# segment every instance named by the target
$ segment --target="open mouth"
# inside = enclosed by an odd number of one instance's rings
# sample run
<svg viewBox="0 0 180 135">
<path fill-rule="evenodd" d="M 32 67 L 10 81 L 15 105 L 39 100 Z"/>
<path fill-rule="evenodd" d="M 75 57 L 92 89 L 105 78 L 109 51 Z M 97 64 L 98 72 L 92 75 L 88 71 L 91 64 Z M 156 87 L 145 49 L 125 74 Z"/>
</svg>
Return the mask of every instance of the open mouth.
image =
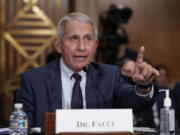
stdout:
<svg viewBox="0 0 180 135">
<path fill-rule="evenodd" d="M 88 57 L 86 56 L 75 56 L 73 57 L 77 60 L 84 60 Z"/>
</svg>

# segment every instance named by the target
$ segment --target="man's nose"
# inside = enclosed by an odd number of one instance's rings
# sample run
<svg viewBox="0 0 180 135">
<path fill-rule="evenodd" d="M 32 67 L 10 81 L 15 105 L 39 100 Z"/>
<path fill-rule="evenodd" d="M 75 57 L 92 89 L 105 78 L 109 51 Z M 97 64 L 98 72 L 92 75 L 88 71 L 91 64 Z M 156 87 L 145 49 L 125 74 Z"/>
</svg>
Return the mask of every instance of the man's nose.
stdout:
<svg viewBox="0 0 180 135">
<path fill-rule="evenodd" d="M 86 47 L 85 48 L 85 44 L 83 40 L 80 40 L 78 48 L 80 51 L 85 51 Z"/>
</svg>

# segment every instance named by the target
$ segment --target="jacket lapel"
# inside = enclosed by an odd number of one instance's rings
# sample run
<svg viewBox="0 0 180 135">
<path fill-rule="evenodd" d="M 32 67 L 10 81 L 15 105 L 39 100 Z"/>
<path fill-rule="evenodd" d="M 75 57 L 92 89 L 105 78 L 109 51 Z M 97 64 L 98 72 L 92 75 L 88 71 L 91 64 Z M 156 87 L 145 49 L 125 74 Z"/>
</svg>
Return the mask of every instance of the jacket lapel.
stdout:
<svg viewBox="0 0 180 135">
<path fill-rule="evenodd" d="M 48 76 L 46 80 L 48 96 L 49 98 L 49 109 L 50 109 L 49 111 L 53 112 L 57 109 L 61 109 L 62 107 L 62 83 L 61 79 L 60 64 L 60 60 L 58 60 L 60 59 L 56 60 L 47 67 L 48 69 Z"/>
<path fill-rule="evenodd" d="M 99 100 L 98 102 L 99 98 L 98 100 L 99 96 L 97 90 L 98 86 L 97 85 L 97 81 L 99 78 L 99 72 L 93 65 L 93 63 L 91 63 L 88 67 L 87 79 L 86 84 L 86 107 L 90 109 L 92 108 L 96 108 L 101 107 L 97 104 L 99 104 Z"/>
</svg>

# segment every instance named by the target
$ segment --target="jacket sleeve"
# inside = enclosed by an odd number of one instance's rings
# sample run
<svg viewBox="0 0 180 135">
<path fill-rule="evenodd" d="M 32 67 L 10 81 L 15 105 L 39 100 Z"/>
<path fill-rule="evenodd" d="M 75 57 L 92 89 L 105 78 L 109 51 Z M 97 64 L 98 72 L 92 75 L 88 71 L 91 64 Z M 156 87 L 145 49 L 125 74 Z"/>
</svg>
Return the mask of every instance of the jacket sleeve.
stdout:
<svg viewBox="0 0 180 135">
<path fill-rule="evenodd" d="M 119 71 L 119 69 L 117 69 L 115 75 L 116 76 L 115 79 L 115 84 L 114 91 L 115 95 L 116 107 L 125 108 L 131 108 L 135 111 L 141 111 L 147 108 L 152 106 L 154 102 L 153 97 L 152 99 L 145 97 L 144 97 L 137 95 L 137 94 L 135 90 L 135 85 L 128 84 L 128 83 L 124 81 L 122 76 L 121 75 Z"/>
<path fill-rule="evenodd" d="M 23 105 L 23 109 L 26 113 L 28 117 L 29 128 L 33 127 L 34 123 L 34 116 L 35 118 L 34 113 L 35 115 L 34 101 L 33 90 L 31 86 L 32 86 L 31 83 L 30 79 L 29 81 L 30 78 L 28 77 L 28 73 L 23 73 L 21 76 L 21 86 L 20 91 L 19 89 L 16 93 L 16 99 L 15 101 L 19 103 L 22 103 Z"/>
</svg>

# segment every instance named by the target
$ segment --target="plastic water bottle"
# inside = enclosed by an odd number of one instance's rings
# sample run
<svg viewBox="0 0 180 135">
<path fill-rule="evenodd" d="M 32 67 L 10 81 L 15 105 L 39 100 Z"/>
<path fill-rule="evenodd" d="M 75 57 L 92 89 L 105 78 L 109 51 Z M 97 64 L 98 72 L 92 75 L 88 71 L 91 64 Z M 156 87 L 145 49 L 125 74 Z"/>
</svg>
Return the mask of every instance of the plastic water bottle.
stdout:
<svg viewBox="0 0 180 135">
<path fill-rule="evenodd" d="M 14 106 L 15 110 L 12 113 L 10 117 L 10 129 L 9 134 L 12 135 L 27 135 L 28 123 L 28 118 L 25 112 L 22 110 L 23 106 L 21 103 L 16 103 Z"/>
</svg>

